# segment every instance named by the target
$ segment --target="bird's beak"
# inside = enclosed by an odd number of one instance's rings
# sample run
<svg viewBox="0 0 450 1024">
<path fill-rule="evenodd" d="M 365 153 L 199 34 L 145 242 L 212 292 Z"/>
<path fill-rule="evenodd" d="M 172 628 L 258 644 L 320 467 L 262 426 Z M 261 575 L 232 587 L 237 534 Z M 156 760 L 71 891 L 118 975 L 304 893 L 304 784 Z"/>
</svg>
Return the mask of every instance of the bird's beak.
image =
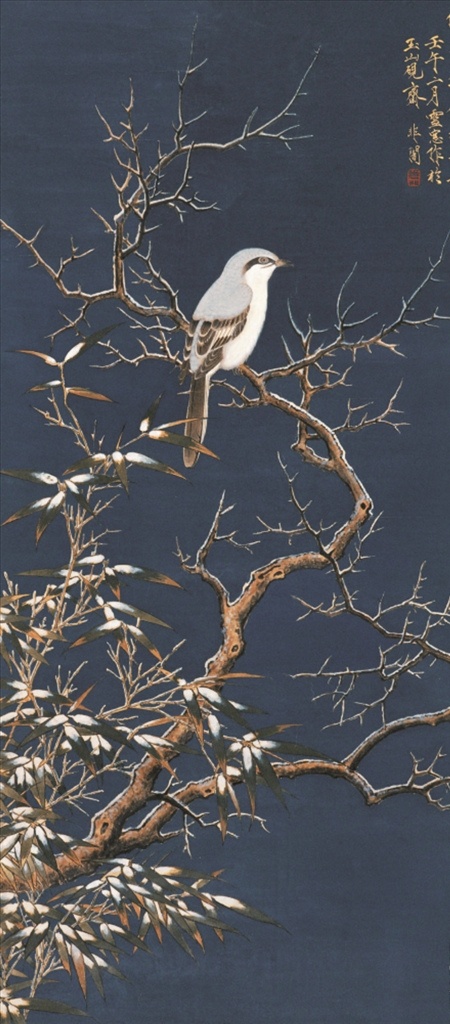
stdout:
<svg viewBox="0 0 450 1024">
<path fill-rule="evenodd" d="M 279 267 L 293 267 L 294 265 L 291 261 L 278 258 L 276 261 L 276 266 Z"/>
</svg>

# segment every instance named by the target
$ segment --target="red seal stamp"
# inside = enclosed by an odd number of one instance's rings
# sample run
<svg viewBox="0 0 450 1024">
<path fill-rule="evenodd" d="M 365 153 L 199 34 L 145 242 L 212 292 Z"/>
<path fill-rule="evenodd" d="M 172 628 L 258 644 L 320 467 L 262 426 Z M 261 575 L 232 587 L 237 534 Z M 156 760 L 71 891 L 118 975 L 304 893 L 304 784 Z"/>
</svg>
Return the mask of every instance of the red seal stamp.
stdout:
<svg viewBox="0 0 450 1024">
<path fill-rule="evenodd" d="M 409 168 L 407 175 L 407 185 L 410 187 L 416 187 L 420 186 L 421 182 L 421 172 L 419 168 Z"/>
</svg>

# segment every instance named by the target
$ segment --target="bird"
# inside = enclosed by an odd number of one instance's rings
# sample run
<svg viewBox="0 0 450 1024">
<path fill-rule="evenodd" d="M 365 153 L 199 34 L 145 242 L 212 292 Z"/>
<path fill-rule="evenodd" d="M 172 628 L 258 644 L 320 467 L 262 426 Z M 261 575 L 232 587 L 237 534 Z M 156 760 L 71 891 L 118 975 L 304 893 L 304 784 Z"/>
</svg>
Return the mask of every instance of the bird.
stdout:
<svg viewBox="0 0 450 1024">
<path fill-rule="evenodd" d="M 292 265 L 289 260 L 281 259 L 269 250 L 254 247 L 240 250 L 227 261 L 220 276 L 208 289 L 200 300 L 195 309 L 187 338 L 181 380 L 190 369 L 191 379 L 185 426 L 185 437 L 202 444 L 206 432 L 208 416 L 208 401 L 211 376 L 219 369 L 236 369 L 245 363 L 255 348 L 265 321 L 268 296 L 268 282 L 275 269 Z M 200 452 L 186 446 L 183 450 L 183 459 L 185 467 L 194 467 Z"/>
</svg>

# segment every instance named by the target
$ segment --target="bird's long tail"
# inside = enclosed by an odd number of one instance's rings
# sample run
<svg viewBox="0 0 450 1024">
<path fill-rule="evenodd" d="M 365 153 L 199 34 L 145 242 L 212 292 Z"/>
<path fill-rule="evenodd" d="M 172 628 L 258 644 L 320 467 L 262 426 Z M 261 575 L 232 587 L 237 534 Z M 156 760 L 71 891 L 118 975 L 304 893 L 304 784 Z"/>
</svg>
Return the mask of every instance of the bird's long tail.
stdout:
<svg viewBox="0 0 450 1024">
<path fill-rule="evenodd" d="M 208 415 L 209 381 L 209 376 L 201 376 L 196 378 L 191 378 L 190 392 L 186 417 L 188 421 L 185 425 L 185 435 L 189 437 L 193 440 L 200 443 L 203 441 L 206 431 Z M 199 453 L 189 448 L 183 448 L 183 457 L 184 465 L 190 468 L 195 465 L 199 457 Z"/>
</svg>

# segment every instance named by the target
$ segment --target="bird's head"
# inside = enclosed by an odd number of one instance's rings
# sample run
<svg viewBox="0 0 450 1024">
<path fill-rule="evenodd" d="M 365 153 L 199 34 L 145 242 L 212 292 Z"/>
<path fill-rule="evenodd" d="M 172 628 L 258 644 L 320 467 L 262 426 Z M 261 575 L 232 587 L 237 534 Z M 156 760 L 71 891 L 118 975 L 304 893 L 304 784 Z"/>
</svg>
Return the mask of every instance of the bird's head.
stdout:
<svg viewBox="0 0 450 1024">
<path fill-rule="evenodd" d="M 286 266 L 292 266 L 290 261 L 282 259 L 277 256 L 269 250 L 256 248 L 248 248 L 238 252 L 229 260 L 226 268 L 239 273 L 244 282 L 252 288 L 257 285 L 268 281 L 276 268 Z"/>
</svg>

